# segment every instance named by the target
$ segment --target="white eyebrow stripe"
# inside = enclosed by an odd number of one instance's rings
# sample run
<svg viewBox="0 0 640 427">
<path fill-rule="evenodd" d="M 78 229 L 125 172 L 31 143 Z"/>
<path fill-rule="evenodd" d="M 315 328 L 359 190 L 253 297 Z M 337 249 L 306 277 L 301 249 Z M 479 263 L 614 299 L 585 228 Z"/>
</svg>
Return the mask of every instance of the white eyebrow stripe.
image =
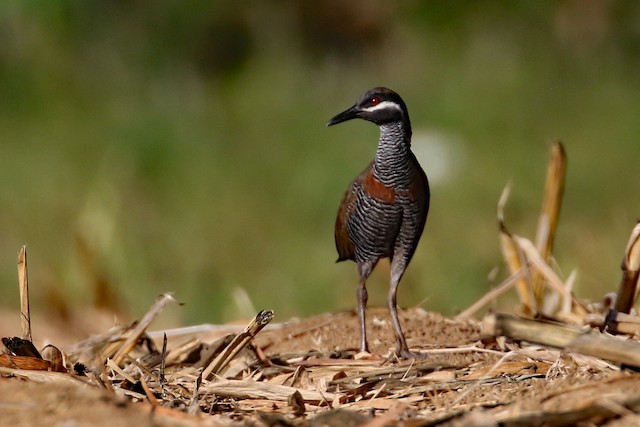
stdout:
<svg viewBox="0 0 640 427">
<path fill-rule="evenodd" d="M 396 103 L 389 101 L 384 101 L 376 105 L 366 108 L 362 109 L 365 111 L 372 112 L 380 110 L 382 110 L 390 108 L 395 109 L 398 111 L 402 112 L 400 106 Z"/>
</svg>

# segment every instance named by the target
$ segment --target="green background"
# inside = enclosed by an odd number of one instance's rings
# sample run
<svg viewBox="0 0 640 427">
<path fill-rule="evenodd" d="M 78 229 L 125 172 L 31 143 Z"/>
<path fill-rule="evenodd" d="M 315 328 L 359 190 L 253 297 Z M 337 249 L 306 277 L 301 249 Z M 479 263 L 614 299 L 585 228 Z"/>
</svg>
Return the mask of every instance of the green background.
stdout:
<svg viewBox="0 0 640 427">
<path fill-rule="evenodd" d="M 330 1 L 326 2 L 268 1 L 34 1 L 4 1 L 0 6 L 0 302 L 3 309 L 18 308 L 15 256 L 22 243 L 28 246 L 32 304 L 41 311 L 91 304 L 101 283 L 122 311 L 138 317 L 160 292 L 173 291 L 185 305 L 180 311 L 183 322 L 223 322 L 252 314 L 241 289 L 255 307 L 273 309 L 279 319 L 354 307 L 357 273 L 353 263 L 334 264 L 333 223 L 342 192 L 373 156 L 378 134 L 375 125 L 355 121 L 326 129 L 326 120 L 349 106 L 368 88 L 384 84 L 400 93 L 408 105 L 414 130 L 414 148 L 432 182 L 432 208 L 421 244 L 399 289 L 400 305 L 418 305 L 450 315 L 466 307 L 506 276 L 499 248 L 495 211 L 502 188 L 510 181 L 514 188 L 505 214 L 512 232 L 533 238 L 541 201 L 548 152 L 553 140 L 562 139 L 568 152 L 569 170 L 555 253 L 561 277 L 577 269 L 576 294 L 595 301 L 618 286 L 620 262 L 629 232 L 640 214 L 640 142 L 640 2 L 631 1 Z M 370 304 L 383 305 L 388 287 L 387 266 L 380 265 L 370 281 Z"/>
</svg>

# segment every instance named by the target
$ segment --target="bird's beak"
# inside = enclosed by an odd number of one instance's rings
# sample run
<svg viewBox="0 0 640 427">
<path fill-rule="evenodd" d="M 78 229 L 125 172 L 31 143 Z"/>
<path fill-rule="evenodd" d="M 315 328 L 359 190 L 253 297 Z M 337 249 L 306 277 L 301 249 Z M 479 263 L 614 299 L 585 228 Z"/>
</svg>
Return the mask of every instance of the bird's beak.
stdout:
<svg viewBox="0 0 640 427">
<path fill-rule="evenodd" d="M 338 114 L 332 118 L 327 122 L 327 126 L 330 126 L 359 117 L 359 111 L 355 104 L 353 106 L 346 110 Z"/>
</svg>

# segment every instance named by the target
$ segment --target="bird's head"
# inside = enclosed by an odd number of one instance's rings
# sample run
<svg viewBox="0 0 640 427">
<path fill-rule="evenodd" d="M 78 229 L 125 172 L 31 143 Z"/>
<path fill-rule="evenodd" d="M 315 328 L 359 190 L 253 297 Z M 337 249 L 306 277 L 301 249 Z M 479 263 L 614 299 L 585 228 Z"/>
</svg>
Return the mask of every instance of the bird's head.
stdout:
<svg viewBox="0 0 640 427">
<path fill-rule="evenodd" d="M 327 123 L 328 127 L 346 121 L 357 118 L 366 120 L 374 123 L 378 125 L 382 125 L 387 123 L 400 122 L 404 123 L 409 130 L 410 124 L 407 108 L 401 97 L 395 92 L 387 88 L 382 87 L 378 87 L 370 90 L 363 94 L 353 106 L 331 118 Z"/>
</svg>

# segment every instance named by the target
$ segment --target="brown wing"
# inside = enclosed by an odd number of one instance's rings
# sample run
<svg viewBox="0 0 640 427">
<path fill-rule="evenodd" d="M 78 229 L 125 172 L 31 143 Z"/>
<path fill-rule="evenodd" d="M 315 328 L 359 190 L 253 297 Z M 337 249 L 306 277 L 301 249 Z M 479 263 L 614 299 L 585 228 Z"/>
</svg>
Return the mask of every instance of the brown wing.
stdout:
<svg viewBox="0 0 640 427">
<path fill-rule="evenodd" d="M 350 185 L 345 193 L 339 206 L 335 226 L 335 242 L 339 257 L 336 262 L 348 260 L 355 260 L 355 245 L 349 236 L 347 226 L 348 220 L 355 208 L 357 193 L 357 188 L 361 187 L 368 174 L 373 165 L 371 163 Z"/>
</svg>

